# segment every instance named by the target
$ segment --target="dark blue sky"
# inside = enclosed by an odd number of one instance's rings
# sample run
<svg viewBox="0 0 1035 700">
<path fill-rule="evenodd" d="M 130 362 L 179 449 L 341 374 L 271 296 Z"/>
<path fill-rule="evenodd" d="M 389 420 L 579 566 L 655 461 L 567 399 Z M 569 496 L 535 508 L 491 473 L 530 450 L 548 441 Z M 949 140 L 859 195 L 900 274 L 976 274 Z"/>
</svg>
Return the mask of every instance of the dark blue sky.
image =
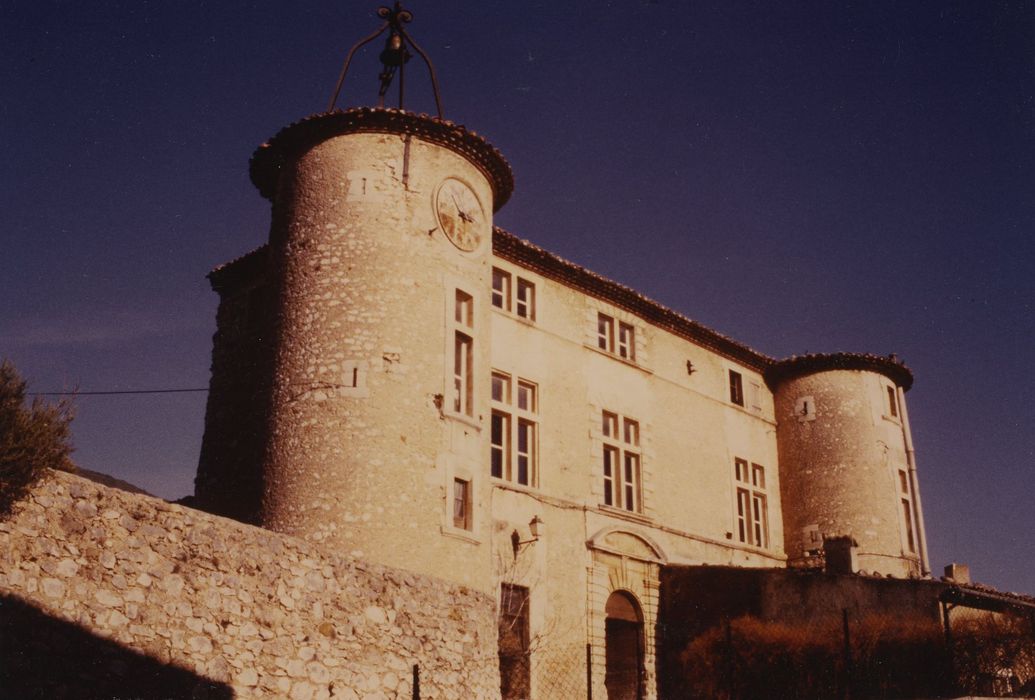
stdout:
<svg viewBox="0 0 1035 700">
<path fill-rule="evenodd" d="M 773 356 L 832 351 L 897 352 L 917 374 L 909 399 L 933 568 L 955 560 L 971 564 L 976 580 L 1008 590 L 1035 592 L 1035 420 L 1035 242 L 1035 3 L 1029 2 L 607 2 L 413 2 L 413 34 L 436 63 L 447 117 L 486 135 L 511 160 L 518 184 L 496 223 Z M 0 163 L 0 353 L 13 359 L 37 390 L 102 390 L 206 387 L 216 299 L 204 276 L 209 269 L 265 242 L 269 209 L 247 179 L 247 162 L 254 148 L 290 122 L 325 108 L 347 47 L 377 26 L 374 2 L 113 1 L 94 3 L 17 0 L 0 5 L 0 118 L 5 148 Z M 203 427 L 204 393 L 78 398 L 77 461 L 174 499 L 191 491 Z M 341 105 L 371 104 L 377 91 L 375 49 L 356 59 Z M 417 61 L 408 72 L 412 109 L 433 110 Z"/>
</svg>

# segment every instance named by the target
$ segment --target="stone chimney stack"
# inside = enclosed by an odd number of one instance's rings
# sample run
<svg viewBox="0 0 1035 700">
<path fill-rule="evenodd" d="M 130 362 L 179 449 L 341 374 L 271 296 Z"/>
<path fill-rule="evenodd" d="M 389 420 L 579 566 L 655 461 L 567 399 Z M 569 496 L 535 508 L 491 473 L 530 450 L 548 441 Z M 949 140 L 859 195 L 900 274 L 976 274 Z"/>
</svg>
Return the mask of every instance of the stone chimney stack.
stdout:
<svg viewBox="0 0 1035 700">
<path fill-rule="evenodd" d="M 951 580 L 956 583 L 963 584 L 969 584 L 971 581 L 969 566 L 965 564 L 956 563 L 952 563 L 944 567 L 944 574 L 946 578 Z"/>
</svg>

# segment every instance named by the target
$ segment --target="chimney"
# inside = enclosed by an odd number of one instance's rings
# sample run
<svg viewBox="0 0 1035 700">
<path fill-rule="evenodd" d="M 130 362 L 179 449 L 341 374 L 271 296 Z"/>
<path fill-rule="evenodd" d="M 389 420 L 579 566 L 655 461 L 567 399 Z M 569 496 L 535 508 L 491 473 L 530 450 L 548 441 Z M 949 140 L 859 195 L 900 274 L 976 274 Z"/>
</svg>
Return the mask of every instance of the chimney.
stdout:
<svg viewBox="0 0 1035 700">
<path fill-rule="evenodd" d="M 849 535 L 830 537 L 825 538 L 823 544 L 825 559 L 825 572 L 835 574 L 855 574 L 858 570 L 858 565 L 856 552 L 859 544 Z"/>
<path fill-rule="evenodd" d="M 956 583 L 963 584 L 969 584 L 971 581 L 969 566 L 965 564 L 952 563 L 944 567 L 944 572 L 945 578 L 949 579 Z"/>
</svg>

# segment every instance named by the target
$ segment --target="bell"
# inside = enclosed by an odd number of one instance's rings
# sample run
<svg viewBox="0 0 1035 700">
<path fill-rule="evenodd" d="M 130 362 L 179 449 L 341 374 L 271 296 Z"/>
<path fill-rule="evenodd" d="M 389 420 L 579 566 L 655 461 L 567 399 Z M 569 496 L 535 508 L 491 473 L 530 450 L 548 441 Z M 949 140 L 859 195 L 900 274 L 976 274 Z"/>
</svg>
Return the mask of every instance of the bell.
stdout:
<svg viewBox="0 0 1035 700">
<path fill-rule="evenodd" d="M 386 41 L 385 47 L 380 56 L 380 61 L 386 66 L 400 66 L 409 60 L 410 56 L 403 45 L 402 37 L 397 33 L 393 32 Z"/>
</svg>

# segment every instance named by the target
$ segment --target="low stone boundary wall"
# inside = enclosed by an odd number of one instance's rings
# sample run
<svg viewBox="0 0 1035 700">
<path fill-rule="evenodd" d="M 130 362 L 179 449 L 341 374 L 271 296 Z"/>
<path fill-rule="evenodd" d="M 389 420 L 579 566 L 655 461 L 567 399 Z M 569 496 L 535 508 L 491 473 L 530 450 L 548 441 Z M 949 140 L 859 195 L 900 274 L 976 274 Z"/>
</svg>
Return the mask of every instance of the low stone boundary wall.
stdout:
<svg viewBox="0 0 1035 700">
<path fill-rule="evenodd" d="M 498 698 L 495 602 L 490 596 L 432 578 L 357 561 L 323 551 L 306 542 L 152 498 L 123 492 L 57 471 L 47 476 L 0 528 L 0 685 L 48 697 L 150 697 L 151 689 L 162 693 L 153 697 L 251 697 L 388 699 L 413 697 L 414 664 L 418 667 L 420 698 Z"/>
</svg>

